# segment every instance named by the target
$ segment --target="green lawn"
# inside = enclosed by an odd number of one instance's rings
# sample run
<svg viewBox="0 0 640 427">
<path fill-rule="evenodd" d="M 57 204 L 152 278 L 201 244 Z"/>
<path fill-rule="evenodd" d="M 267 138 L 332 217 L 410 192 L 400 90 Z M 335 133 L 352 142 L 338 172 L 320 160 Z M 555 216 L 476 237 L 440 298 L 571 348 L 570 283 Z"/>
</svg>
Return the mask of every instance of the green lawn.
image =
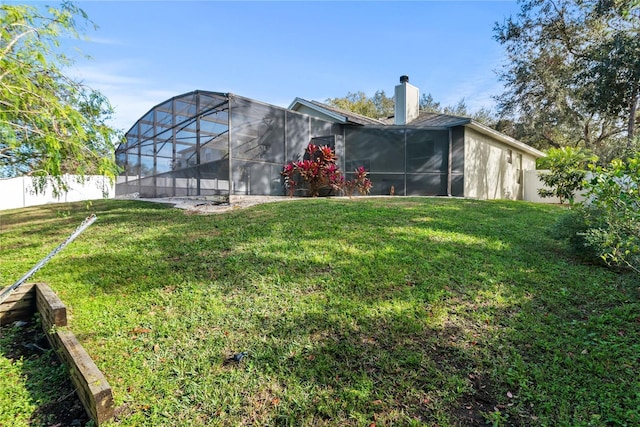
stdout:
<svg viewBox="0 0 640 427">
<path fill-rule="evenodd" d="M 104 201 L 28 208 L 0 213 L 0 284 L 9 285 L 70 234 L 85 216 L 95 212 L 99 220 L 32 279 L 49 283 L 70 309 L 70 327 L 110 381 L 118 409 L 116 426 L 194 425 L 277 425 L 310 426 L 471 425 L 640 426 L 640 290 L 638 277 L 575 261 L 562 245 L 548 237 L 548 230 L 563 208 L 521 202 L 457 200 L 425 198 L 344 199 L 307 199 L 267 204 L 217 215 L 197 215 L 155 204 L 131 201 Z M 37 405 L 46 403 L 24 372 L 5 355 L 0 341 L 0 420 L 0 425 L 26 425 Z M 242 350 L 249 354 L 240 364 L 225 363 L 225 359 Z"/>
</svg>

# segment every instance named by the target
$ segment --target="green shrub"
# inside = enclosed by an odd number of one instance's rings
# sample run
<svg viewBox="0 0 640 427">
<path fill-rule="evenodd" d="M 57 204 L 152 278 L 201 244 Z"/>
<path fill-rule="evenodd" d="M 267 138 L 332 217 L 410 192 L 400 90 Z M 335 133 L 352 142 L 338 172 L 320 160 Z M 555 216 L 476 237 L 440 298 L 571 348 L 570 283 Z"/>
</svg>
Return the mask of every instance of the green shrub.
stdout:
<svg viewBox="0 0 640 427">
<path fill-rule="evenodd" d="M 556 239 L 566 241 L 573 252 L 582 259 L 589 260 L 597 258 L 597 254 L 588 244 L 586 237 L 586 233 L 588 229 L 585 216 L 581 209 L 576 207 L 570 209 L 557 219 L 551 230 L 552 236 Z"/>
<path fill-rule="evenodd" d="M 586 243 L 608 264 L 614 266 L 626 267 L 640 273 L 640 154 L 625 161 L 613 160 L 608 168 L 594 167 L 594 175 L 585 185 L 587 199 L 582 205 L 581 210 L 588 228 L 585 234 Z"/>
<path fill-rule="evenodd" d="M 558 149 L 553 148 L 548 151 L 547 156 L 538 160 L 538 167 L 546 169 L 549 169 L 549 173 L 540 174 L 540 180 L 544 183 L 547 188 L 539 189 L 538 193 L 542 198 L 553 197 L 558 197 L 561 204 L 568 200 L 572 205 L 576 192 L 582 189 L 587 168 L 589 162 L 596 161 L 597 157 L 592 154 L 587 150 L 569 147 L 556 148 Z"/>
<path fill-rule="evenodd" d="M 577 204 L 554 225 L 553 233 L 556 238 L 566 240 L 577 255 L 588 258 L 599 258 L 609 265 L 633 270 L 640 274 L 640 155 L 625 160 L 614 160 L 607 168 L 591 165 L 592 177 L 584 183 L 585 201 Z"/>
</svg>

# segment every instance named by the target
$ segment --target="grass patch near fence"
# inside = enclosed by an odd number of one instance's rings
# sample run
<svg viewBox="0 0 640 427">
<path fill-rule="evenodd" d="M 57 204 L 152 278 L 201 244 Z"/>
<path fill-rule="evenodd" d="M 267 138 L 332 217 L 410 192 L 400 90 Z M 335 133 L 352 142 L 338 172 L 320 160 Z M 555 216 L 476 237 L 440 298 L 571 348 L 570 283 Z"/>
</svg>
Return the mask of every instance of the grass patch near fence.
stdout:
<svg viewBox="0 0 640 427">
<path fill-rule="evenodd" d="M 0 213 L 0 266 L 2 286 L 10 284 L 68 236 L 89 213 L 96 213 L 99 220 L 32 279 L 49 283 L 69 308 L 71 329 L 109 380 L 118 406 L 115 425 L 331 425 L 524 425 L 636 425 L 640 423 L 640 301 L 638 277 L 575 261 L 563 247 L 548 237 L 548 230 L 563 208 L 519 202 L 386 197 L 378 198 L 292 200 L 214 215 L 191 214 L 162 205 L 131 201 L 103 201 L 36 207 Z M 0 414 L 0 424 L 29 418 L 30 405 Z M 0 377 L 10 368 L 0 345 Z M 243 350 L 247 355 L 239 364 L 225 360 Z"/>
</svg>

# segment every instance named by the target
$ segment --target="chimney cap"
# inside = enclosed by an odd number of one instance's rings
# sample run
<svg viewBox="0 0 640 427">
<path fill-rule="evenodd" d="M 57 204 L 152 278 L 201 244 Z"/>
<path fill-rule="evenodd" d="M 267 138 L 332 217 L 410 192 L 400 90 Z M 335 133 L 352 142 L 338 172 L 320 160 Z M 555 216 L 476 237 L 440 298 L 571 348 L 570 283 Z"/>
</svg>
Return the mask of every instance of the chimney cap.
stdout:
<svg viewBox="0 0 640 427">
<path fill-rule="evenodd" d="M 403 83 L 408 83 L 409 81 L 409 76 L 407 75 L 401 75 L 400 77 L 400 81 L 401 85 Z"/>
</svg>

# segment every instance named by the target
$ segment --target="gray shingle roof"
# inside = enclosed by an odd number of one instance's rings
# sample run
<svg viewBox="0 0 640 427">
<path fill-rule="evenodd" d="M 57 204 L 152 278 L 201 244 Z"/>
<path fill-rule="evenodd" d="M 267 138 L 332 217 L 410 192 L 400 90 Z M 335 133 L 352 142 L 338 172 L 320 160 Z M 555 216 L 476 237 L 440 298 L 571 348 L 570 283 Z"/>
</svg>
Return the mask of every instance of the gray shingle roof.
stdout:
<svg viewBox="0 0 640 427">
<path fill-rule="evenodd" d="M 451 127 L 469 124 L 471 122 L 470 118 L 437 113 L 421 112 L 418 117 L 409 123 L 408 126 L 425 127 Z"/>
</svg>

